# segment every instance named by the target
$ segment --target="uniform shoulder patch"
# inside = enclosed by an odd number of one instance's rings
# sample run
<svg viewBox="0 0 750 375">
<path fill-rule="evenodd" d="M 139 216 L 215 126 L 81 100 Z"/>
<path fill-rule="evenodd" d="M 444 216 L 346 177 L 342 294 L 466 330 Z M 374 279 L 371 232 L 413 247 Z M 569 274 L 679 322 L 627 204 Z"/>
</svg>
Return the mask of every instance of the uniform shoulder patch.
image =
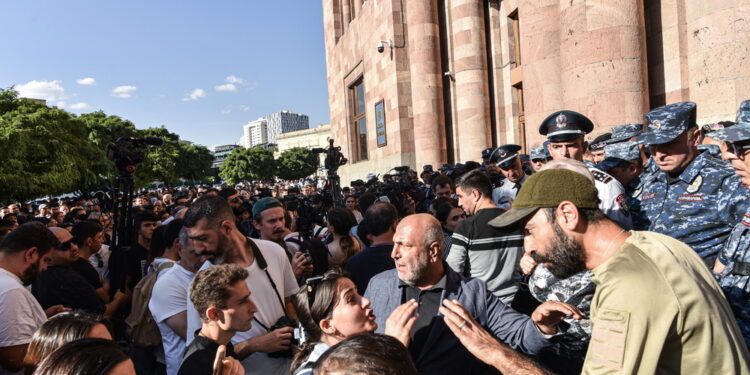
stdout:
<svg viewBox="0 0 750 375">
<path fill-rule="evenodd" d="M 610 182 L 613 178 L 607 174 L 597 169 L 589 169 L 592 174 L 595 180 L 600 181 L 598 182 L 606 183 Z"/>
<path fill-rule="evenodd" d="M 601 309 L 592 323 L 593 329 L 588 354 L 593 363 L 606 368 L 617 371 L 621 370 L 624 360 L 625 348 L 629 322 L 629 313 L 625 311 L 620 311 L 609 309 Z"/>
<path fill-rule="evenodd" d="M 702 187 L 703 181 L 703 177 L 699 174 L 698 174 L 686 189 L 687 192 L 691 194 L 695 193 L 700 190 L 701 185 Z"/>
</svg>

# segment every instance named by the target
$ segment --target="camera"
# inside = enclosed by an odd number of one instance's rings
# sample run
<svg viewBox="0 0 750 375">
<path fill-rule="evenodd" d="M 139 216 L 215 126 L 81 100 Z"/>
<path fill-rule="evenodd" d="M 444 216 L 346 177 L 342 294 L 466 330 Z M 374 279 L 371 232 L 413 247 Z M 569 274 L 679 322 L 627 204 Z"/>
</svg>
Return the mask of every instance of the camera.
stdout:
<svg viewBox="0 0 750 375">
<path fill-rule="evenodd" d="M 377 46 L 377 50 L 379 53 L 383 53 L 385 48 L 383 41 L 382 40 L 378 42 Z"/>
<path fill-rule="evenodd" d="M 290 327 L 294 328 L 298 325 L 295 321 L 287 316 L 281 316 L 274 325 L 269 328 L 269 332 L 286 327 Z M 298 343 L 294 336 L 291 340 L 291 344 L 289 349 L 282 350 L 276 352 L 268 353 L 268 356 L 272 358 L 291 358 L 293 354 L 291 347 Z"/>
</svg>

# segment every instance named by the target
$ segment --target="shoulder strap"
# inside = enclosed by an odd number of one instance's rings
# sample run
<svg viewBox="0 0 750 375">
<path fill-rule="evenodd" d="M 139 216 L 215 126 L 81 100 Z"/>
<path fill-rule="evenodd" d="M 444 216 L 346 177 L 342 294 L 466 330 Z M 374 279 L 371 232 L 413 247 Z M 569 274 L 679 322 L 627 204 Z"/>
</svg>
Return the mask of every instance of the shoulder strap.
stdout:
<svg viewBox="0 0 750 375">
<path fill-rule="evenodd" d="M 279 292 L 276 285 L 267 269 L 267 263 L 262 254 L 259 248 L 252 238 L 248 238 L 248 240 L 252 249 L 256 262 L 258 262 L 258 266 L 265 272 L 274 292 L 276 295 L 281 306 L 282 310 L 286 316 L 286 309 L 283 300 L 280 296 Z"/>
</svg>

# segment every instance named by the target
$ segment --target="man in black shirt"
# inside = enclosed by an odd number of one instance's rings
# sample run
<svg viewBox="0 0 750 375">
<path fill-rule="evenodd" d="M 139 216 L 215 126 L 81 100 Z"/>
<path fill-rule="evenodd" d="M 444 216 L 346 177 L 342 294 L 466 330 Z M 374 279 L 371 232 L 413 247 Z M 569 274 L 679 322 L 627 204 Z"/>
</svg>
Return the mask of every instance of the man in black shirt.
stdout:
<svg viewBox="0 0 750 375">
<path fill-rule="evenodd" d="M 72 264 L 72 268 L 79 273 L 93 286 L 97 293 L 105 302 L 109 302 L 109 285 L 103 281 L 96 269 L 89 261 L 89 257 L 93 254 L 98 252 L 104 242 L 105 238 L 102 226 L 98 221 L 92 220 L 85 220 L 75 224 L 72 230 L 72 234 L 78 248 L 76 260 Z"/>
<path fill-rule="evenodd" d="M 190 298 L 202 321 L 201 329 L 196 333 L 195 338 L 188 347 L 177 375 L 199 375 L 212 374 L 214 361 L 220 346 L 225 346 L 227 358 L 223 362 L 223 374 L 244 374 L 244 369 L 238 360 L 230 341 L 236 332 L 250 330 L 257 308 L 250 298 L 250 292 L 245 280 L 248 276 L 248 271 L 240 266 L 233 264 L 222 264 L 213 266 L 198 273 L 193 281 L 190 291 Z"/>
<path fill-rule="evenodd" d="M 390 254 L 393 248 L 393 238 L 398 222 L 398 213 L 396 207 L 389 203 L 379 202 L 374 204 L 366 211 L 364 222 L 367 226 L 368 234 L 372 236 L 372 244 L 367 248 L 351 257 L 347 263 L 345 269 L 357 287 L 359 295 L 363 295 L 371 278 L 381 272 L 395 268 L 395 264 Z"/>
<path fill-rule="evenodd" d="M 137 231 L 137 240 L 135 244 L 128 249 L 126 254 L 127 264 L 127 271 L 128 287 L 132 290 L 135 286 L 146 274 L 146 261 L 148 254 L 154 229 L 158 226 L 158 217 L 152 212 L 148 211 L 144 211 L 137 216 L 135 223 L 135 227 Z"/>
</svg>

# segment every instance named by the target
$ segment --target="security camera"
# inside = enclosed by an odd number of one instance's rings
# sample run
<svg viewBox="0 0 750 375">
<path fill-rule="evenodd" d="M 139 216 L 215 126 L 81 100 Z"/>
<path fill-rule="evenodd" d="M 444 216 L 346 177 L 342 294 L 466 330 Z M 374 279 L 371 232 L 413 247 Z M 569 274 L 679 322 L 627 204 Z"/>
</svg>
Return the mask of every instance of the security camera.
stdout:
<svg viewBox="0 0 750 375">
<path fill-rule="evenodd" d="M 377 46 L 377 50 L 379 53 L 383 53 L 385 48 L 384 40 L 383 42 L 382 40 L 378 42 Z"/>
</svg>

